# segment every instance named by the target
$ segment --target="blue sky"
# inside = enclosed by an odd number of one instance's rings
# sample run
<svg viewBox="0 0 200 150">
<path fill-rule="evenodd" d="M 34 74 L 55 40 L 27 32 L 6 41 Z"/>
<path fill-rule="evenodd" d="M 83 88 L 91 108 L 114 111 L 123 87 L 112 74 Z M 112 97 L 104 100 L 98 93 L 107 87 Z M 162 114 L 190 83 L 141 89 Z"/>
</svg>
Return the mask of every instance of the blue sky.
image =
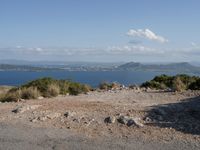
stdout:
<svg viewBox="0 0 200 150">
<path fill-rule="evenodd" d="M 200 14 L 200 0 L 150 0 L 60 0 L 0 0 L 0 59 L 46 60 L 50 60 L 55 61 L 59 60 L 66 61 L 138 61 L 142 62 L 163 61 L 198 61 L 200 57 Z"/>
</svg>

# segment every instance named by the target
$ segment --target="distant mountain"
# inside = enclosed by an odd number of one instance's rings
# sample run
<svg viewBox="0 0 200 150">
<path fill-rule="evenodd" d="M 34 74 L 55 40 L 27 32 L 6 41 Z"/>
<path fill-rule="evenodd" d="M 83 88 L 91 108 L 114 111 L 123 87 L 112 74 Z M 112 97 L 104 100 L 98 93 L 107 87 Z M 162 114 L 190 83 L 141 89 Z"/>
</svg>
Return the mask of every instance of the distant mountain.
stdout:
<svg viewBox="0 0 200 150">
<path fill-rule="evenodd" d="M 134 62 L 130 62 L 119 66 L 116 68 L 117 70 L 126 71 L 150 71 L 167 72 L 184 73 L 200 73 L 200 67 L 194 66 L 186 62 L 177 63 L 163 64 L 143 64 Z"/>
<path fill-rule="evenodd" d="M 113 64 L 101 64 L 97 63 L 91 64 L 77 64 L 63 65 L 64 64 L 58 65 L 43 65 L 37 66 L 28 64 L 26 65 L 21 65 L 15 64 L 17 65 L 9 64 L 0 64 L 0 71 L 57 71 L 61 70 L 70 71 L 143 71 L 162 72 L 166 72 L 181 73 L 185 73 L 200 74 L 200 67 L 196 66 L 194 66 L 186 62 L 177 63 L 163 64 L 144 64 L 136 62 L 131 62 L 120 65 Z"/>
<path fill-rule="evenodd" d="M 47 61 L 34 61 L 20 60 L 16 60 L 10 59 L 12 60 L 6 59 L 0 59 L 0 64 L 18 65 L 30 66 L 46 68 L 50 67 L 54 68 L 67 67 L 97 67 L 97 66 L 106 68 L 110 67 L 117 66 L 124 64 L 124 62 L 88 62 L 82 61 L 84 62 L 78 61 Z"/>
<path fill-rule="evenodd" d="M 4 64 L 0 64 L 0 71 L 48 71 L 53 70 L 57 70 L 60 68 L 52 68 L 38 67 L 31 66 L 25 65 L 16 65 Z"/>
<path fill-rule="evenodd" d="M 5 64 L 0 64 L 0 71 L 109 71 L 114 70 L 112 69 L 116 67 L 114 66 L 111 67 L 107 66 L 109 67 L 105 67 L 102 65 L 96 65 L 98 64 L 94 65 L 86 66 L 80 64 L 80 65 L 75 64 L 75 65 L 68 66 L 62 65 L 53 65 L 49 66 L 45 65 L 42 66 L 25 65 L 21 65 Z"/>
</svg>

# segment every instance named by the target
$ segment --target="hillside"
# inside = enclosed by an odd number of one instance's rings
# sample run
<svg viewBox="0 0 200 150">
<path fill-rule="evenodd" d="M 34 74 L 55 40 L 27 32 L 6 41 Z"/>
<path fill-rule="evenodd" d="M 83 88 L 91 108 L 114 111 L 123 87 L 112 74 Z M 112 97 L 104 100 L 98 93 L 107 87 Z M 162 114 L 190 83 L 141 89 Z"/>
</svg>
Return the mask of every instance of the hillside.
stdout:
<svg viewBox="0 0 200 150">
<path fill-rule="evenodd" d="M 48 71 L 53 70 L 57 70 L 60 68 L 51 68 L 43 67 L 39 67 L 24 65 L 19 65 L 5 64 L 0 64 L 0 71 Z"/>
<path fill-rule="evenodd" d="M 160 72 L 164 72 L 183 73 L 188 73 L 199 74 L 200 72 L 200 67 L 194 66 L 186 62 L 177 63 L 163 64 L 144 64 L 136 62 L 130 62 L 121 65 L 119 64 L 117 65 L 116 63 L 110 64 L 108 65 L 103 63 L 95 64 L 81 64 L 59 65 L 49 65 L 51 66 L 46 65 L 34 66 L 33 64 L 29 65 L 24 65 L 4 64 L 0 64 L 0 71 L 53 71 L 57 70 L 74 71 L 145 71 Z"/>
<path fill-rule="evenodd" d="M 168 72 L 185 73 L 200 73 L 200 67 L 197 67 L 190 64 L 186 62 L 177 63 L 163 64 L 144 64 L 133 62 L 128 62 L 130 63 L 123 64 L 116 68 L 117 70 L 126 71 L 151 71 Z"/>
</svg>

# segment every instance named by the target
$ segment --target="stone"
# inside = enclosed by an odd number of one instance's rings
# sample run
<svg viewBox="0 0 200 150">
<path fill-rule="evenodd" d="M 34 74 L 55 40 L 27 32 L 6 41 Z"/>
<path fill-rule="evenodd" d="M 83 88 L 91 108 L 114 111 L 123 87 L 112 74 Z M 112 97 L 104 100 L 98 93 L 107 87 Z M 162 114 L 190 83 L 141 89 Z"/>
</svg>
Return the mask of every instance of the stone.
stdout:
<svg viewBox="0 0 200 150">
<path fill-rule="evenodd" d="M 21 106 L 19 106 L 13 110 L 12 111 L 12 112 L 17 113 L 22 113 L 28 110 L 27 107 Z"/>
<path fill-rule="evenodd" d="M 140 118 L 135 118 L 127 116 L 121 116 L 118 118 L 118 122 L 122 124 L 124 124 L 130 127 L 131 126 L 135 125 L 135 126 L 139 127 L 143 127 L 144 125 L 140 122 Z"/>
<path fill-rule="evenodd" d="M 151 118 L 147 117 L 144 119 L 146 123 L 150 123 L 153 122 Z"/>
<path fill-rule="evenodd" d="M 113 116 L 108 116 L 110 117 L 106 117 L 104 120 L 105 123 L 115 123 L 116 118 Z"/>
<path fill-rule="evenodd" d="M 64 113 L 64 116 L 67 117 L 71 117 L 75 115 L 77 113 L 73 112 L 67 111 L 69 112 Z"/>
<path fill-rule="evenodd" d="M 39 96 L 38 99 L 41 100 L 45 98 L 43 96 Z"/>
<path fill-rule="evenodd" d="M 43 121 L 44 121 L 48 118 L 45 116 L 40 116 L 39 118 L 38 116 L 38 120 Z"/>
<path fill-rule="evenodd" d="M 34 118 L 29 121 L 33 122 L 37 122 L 38 120 L 38 118 Z"/>
<path fill-rule="evenodd" d="M 25 106 L 17 106 L 14 110 L 13 108 L 12 112 L 17 113 L 21 113 L 25 112 L 29 110 L 33 110 L 36 109 L 42 105 L 30 105 L 32 106 L 27 105 Z"/>
<path fill-rule="evenodd" d="M 134 125 L 138 127 L 143 127 L 144 125 L 140 122 L 140 118 L 132 118 L 128 121 L 127 126 L 131 127 L 130 126 Z"/>
<path fill-rule="evenodd" d="M 59 113 L 51 113 L 46 116 L 48 119 L 54 119 L 60 117 L 62 115 Z"/>
<path fill-rule="evenodd" d="M 127 124 L 130 118 L 127 116 L 121 116 L 117 119 L 119 123 L 123 124 Z"/>
<path fill-rule="evenodd" d="M 131 119 L 129 121 L 128 119 L 127 126 L 128 126 L 131 127 L 129 126 L 135 125 L 135 121 Z"/>
</svg>

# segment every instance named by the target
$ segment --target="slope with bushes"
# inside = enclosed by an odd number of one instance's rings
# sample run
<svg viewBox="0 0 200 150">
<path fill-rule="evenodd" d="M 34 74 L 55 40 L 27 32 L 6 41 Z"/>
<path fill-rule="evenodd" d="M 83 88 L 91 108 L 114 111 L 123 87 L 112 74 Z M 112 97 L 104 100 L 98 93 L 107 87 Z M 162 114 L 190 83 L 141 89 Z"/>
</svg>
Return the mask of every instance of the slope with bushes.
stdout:
<svg viewBox="0 0 200 150">
<path fill-rule="evenodd" d="M 8 102 L 13 101 L 17 101 L 20 99 L 36 99 L 40 96 L 47 97 L 55 97 L 59 95 L 59 94 L 66 95 L 66 94 L 73 95 L 77 95 L 82 93 L 86 93 L 90 91 L 91 90 L 90 86 L 83 84 L 78 83 L 67 80 L 57 80 L 52 78 L 46 77 L 47 78 L 43 78 L 32 81 L 19 87 L 16 87 L 11 89 L 5 94 L 1 97 L 1 101 L 3 102 L 7 101 Z"/>
<path fill-rule="evenodd" d="M 191 76 L 184 74 L 178 74 L 180 75 L 173 76 L 163 75 L 157 76 L 153 79 L 142 84 L 141 87 L 146 87 L 154 89 L 171 89 L 175 91 L 189 90 L 200 90 L 200 78 L 196 76 Z"/>
</svg>

